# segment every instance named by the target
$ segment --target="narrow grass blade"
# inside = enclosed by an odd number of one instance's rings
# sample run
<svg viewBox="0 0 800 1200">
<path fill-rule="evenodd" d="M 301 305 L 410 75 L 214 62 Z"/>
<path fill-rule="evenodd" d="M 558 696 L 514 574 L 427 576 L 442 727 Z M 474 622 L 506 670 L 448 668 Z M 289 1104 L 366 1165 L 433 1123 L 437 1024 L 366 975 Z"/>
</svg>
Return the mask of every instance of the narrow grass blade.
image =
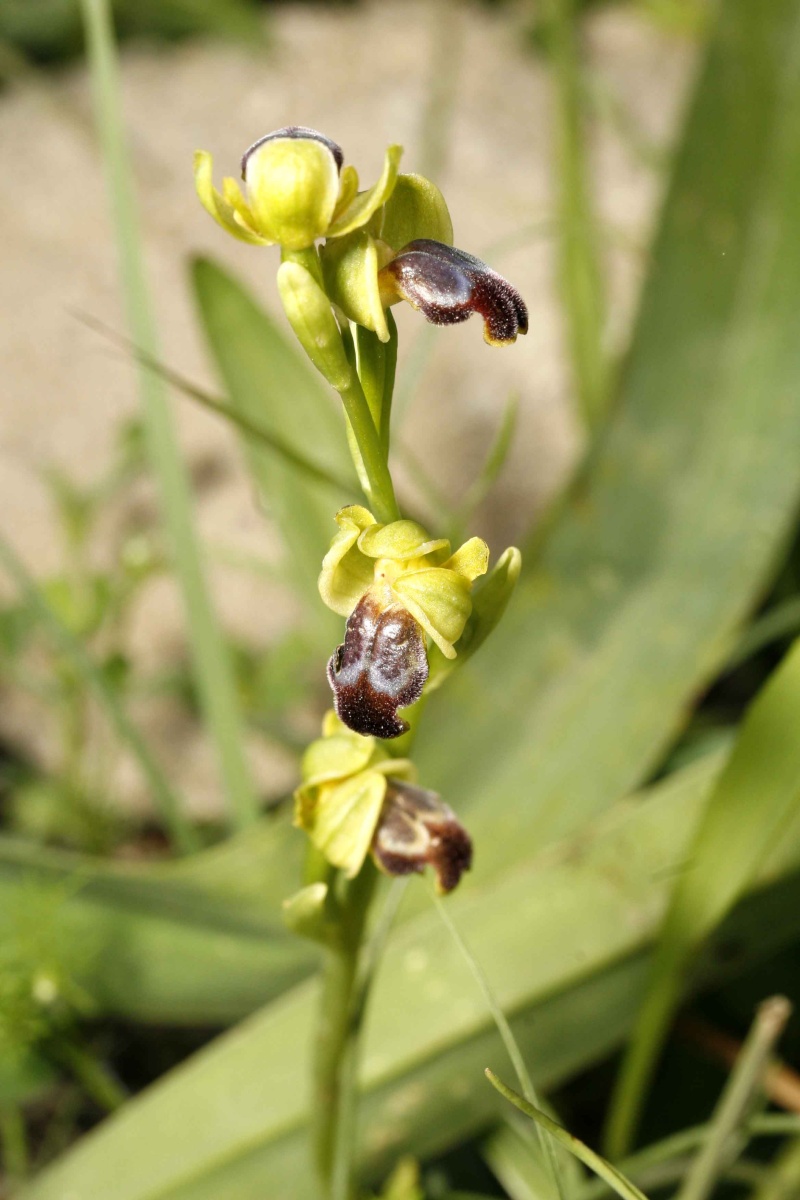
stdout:
<svg viewBox="0 0 800 1200">
<path fill-rule="evenodd" d="M 468 965 L 482 993 L 522 1089 L 530 1105 L 538 1105 L 539 1101 L 521 1051 L 501 1006 L 495 996 L 484 971 L 464 940 L 441 899 L 433 894 L 434 904 L 441 918 Z M 537 1132 L 544 1158 L 555 1193 L 563 1200 L 567 1193 L 554 1147 L 550 1138 L 537 1127 Z"/>
<path fill-rule="evenodd" d="M 139 732 L 127 716 L 117 696 L 80 641 L 61 621 L 17 555 L 4 539 L 0 539 L 0 562 L 19 589 L 29 609 L 38 619 L 57 648 L 69 661 L 93 693 L 119 738 L 132 754 L 150 791 L 153 803 L 161 818 L 175 847 L 184 854 L 196 850 L 199 844 L 196 832 L 184 813 L 181 803 Z"/>
<path fill-rule="evenodd" d="M 580 1161 L 602 1179 L 624 1200 L 646 1200 L 644 1194 L 619 1171 L 599 1155 L 562 1127 L 544 1112 L 533 1105 L 501 1081 L 490 1069 L 486 1068 L 485 1074 L 493 1086 L 518 1109 L 533 1120 L 555 1140 L 565 1147 Z"/>
<path fill-rule="evenodd" d="M 352 473 L 337 475 L 334 469 L 317 463 L 276 432 L 195 384 L 180 373 L 148 355 L 127 338 L 117 334 L 111 327 L 93 317 L 85 315 L 81 318 L 88 326 L 130 352 L 138 362 L 181 393 L 236 427 L 245 435 L 273 451 L 289 465 L 315 483 L 321 483 L 344 492 L 359 490 L 358 481 Z"/>
<path fill-rule="evenodd" d="M 688 968 L 696 948 L 722 920 L 749 885 L 768 852 L 800 807 L 800 640 L 796 642 L 749 709 L 730 760 L 710 798 L 685 867 L 672 894 L 647 993 L 619 1077 L 608 1125 L 608 1146 L 611 1157 L 620 1158 L 629 1147 L 668 1027 L 678 1003 Z"/>
<path fill-rule="evenodd" d="M 584 88 L 580 58 L 575 0 L 548 0 L 545 9 L 548 19 L 549 43 L 555 80 L 558 160 L 560 267 L 561 294 L 579 406 L 588 431 L 595 429 L 603 418 L 608 401 L 609 371 L 603 344 L 604 324 L 604 294 L 597 247 L 597 230 L 590 189 L 584 121 Z"/>
<path fill-rule="evenodd" d="M 142 365 L 140 383 L 148 448 L 160 491 L 162 511 L 186 611 L 190 646 L 202 707 L 216 751 L 226 796 L 238 823 L 243 826 L 256 818 L 258 805 L 244 751 L 243 729 L 237 702 L 231 662 L 212 605 L 193 522 L 189 478 L 177 443 L 164 383 Z M 151 359 L 158 359 L 156 329 L 143 267 L 133 177 L 125 145 L 117 65 L 109 0 L 81 0 L 95 100 L 96 117 L 112 204 L 123 287 L 133 342 Z"/>
<path fill-rule="evenodd" d="M 456 518 L 457 530 L 452 539 L 454 543 L 462 539 L 463 530 L 468 525 L 475 510 L 483 501 L 490 492 L 506 461 L 512 446 L 516 430 L 520 398 L 518 393 L 511 393 L 506 401 L 498 429 L 485 460 L 473 483 L 469 487 L 459 508 Z"/>
<path fill-rule="evenodd" d="M 732 670 L 766 647 L 785 638 L 793 637 L 800 633 L 800 597 L 792 597 L 774 607 L 753 622 L 744 633 L 726 665 L 727 670 Z"/>
<path fill-rule="evenodd" d="M 795 1200 L 800 1193 L 800 1137 L 787 1145 L 776 1157 L 763 1184 L 752 1195 L 751 1200 Z"/>
<path fill-rule="evenodd" d="M 705 1141 L 690 1170 L 676 1200 L 707 1200 L 719 1179 L 738 1157 L 746 1142 L 745 1126 L 762 1084 L 769 1058 L 783 1031 L 791 1013 L 791 1004 L 783 997 L 774 997 L 761 1004 L 752 1028 L 713 1115 Z"/>
<path fill-rule="evenodd" d="M 619 1165 L 619 1169 L 629 1178 L 641 1181 L 642 1186 L 648 1186 L 650 1179 L 663 1177 L 662 1172 L 664 1168 L 687 1164 L 686 1169 L 691 1162 L 690 1156 L 708 1140 L 709 1126 L 705 1124 L 688 1128 L 659 1141 L 624 1159 Z M 748 1139 L 763 1137 L 780 1137 L 800 1135 L 800 1115 L 784 1113 L 771 1113 L 754 1117 L 747 1121 L 743 1130 Z M 594 1179 L 583 1185 L 575 1194 L 575 1200 L 601 1200 L 607 1194 L 608 1186 L 603 1180 Z"/>
</svg>

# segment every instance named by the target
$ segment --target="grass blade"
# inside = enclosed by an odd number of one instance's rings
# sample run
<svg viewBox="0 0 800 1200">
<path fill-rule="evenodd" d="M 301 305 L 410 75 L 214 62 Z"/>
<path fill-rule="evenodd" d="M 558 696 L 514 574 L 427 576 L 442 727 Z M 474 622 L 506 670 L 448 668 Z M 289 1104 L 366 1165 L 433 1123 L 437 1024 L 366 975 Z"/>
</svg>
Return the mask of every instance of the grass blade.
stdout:
<svg viewBox="0 0 800 1200">
<path fill-rule="evenodd" d="M 532 1119 L 556 1141 L 567 1148 L 574 1156 L 608 1184 L 624 1200 L 646 1200 L 644 1194 L 619 1171 L 599 1155 L 566 1130 L 544 1112 L 533 1105 L 501 1081 L 490 1069 L 486 1067 L 485 1074 L 495 1089 L 524 1114 Z"/>
<path fill-rule="evenodd" d="M 539 1085 L 550 1089 L 579 1069 L 608 1055 L 635 1017 L 661 909 L 707 794 L 714 764 L 709 762 L 657 787 L 644 803 L 625 804 L 576 838 L 480 887 L 470 885 L 447 901 L 488 973 L 526 1060 L 536 1063 Z M 309 981 L 255 1015 L 161 1081 L 41 1175 L 25 1194 L 25 1200 L 62 1200 L 70 1191 L 88 1200 L 249 1200 L 262 1194 L 265 1178 L 280 1200 L 318 1200 L 318 1188 L 307 1161 L 309 1043 L 320 997 L 314 981 Z M 387 1175 L 401 1151 L 425 1158 L 497 1120 L 496 1103 L 491 1089 L 473 1086 L 485 1063 L 504 1052 L 481 995 L 473 987 L 461 954 L 428 902 L 420 916 L 402 922 L 391 938 L 375 982 L 365 1043 L 360 1114 L 365 1185 Z M 760 878 L 765 890 L 748 899 L 701 956 L 704 982 L 715 978 L 723 960 L 719 947 L 736 939 L 740 968 L 796 937 L 800 926 L 800 838 L 787 836 Z M 142 946 L 128 973 L 149 965 Z M 180 866 L 188 875 L 196 872 L 199 857 Z M 220 987 L 218 967 L 204 987 Z M 264 939 L 251 943 L 251 954 L 260 953 Z"/>
<path fill-rule="evenodd" d="M 531 1105 L 539 1105 L 539 1101 L 521 1051 L 501 1006 L 496 998 L 483 969 L 464 940 L 442 900 L 434 892 L 433 897 L 434 905 L 467 964 L 482 993 L 523 1092 Z M 565 1200 L 566 1191 L 556 1153 L 550 1138 L 537 1125 L 537 1134 L 550 1179 L 558 1196 Z"/>
<path fill-rule="evenodd" d="M 550 49 L 555 80 L 558 137 L 560 275 L 561 292 L 578 402 L 587 430 L 596 429 L 604 416 L 608 400 L 609 370 L 603 344 L 604 324 L 604 294 L 597 248 L 597 231 L 589 183 L 585 133 L 583 127 L 584 107 L 575 0 L 548 0 L 546 7 Z"/>
<path fill-rule="evenodd" d="M 352 473 L 339 475 L 333 469 L 317 463 L 274 431 L 195 384 L 177 371 L 151 357 L 126 338 L 118 334 L 109 326 L 93 317 L 82 316 L 84 323 L 111 341 L 127 350 L 145 367 L 185 396 L 193 400 L 206 410 L 214 413 L 237 428 L 245 435 L 273 451 L 288 464 L 312 482 L 345 492 L 359 490 L 358 481 Z"/>
<path fill-rule="evenodd" d="M 193 852 L 200 845 L 196 832 L 184 814 L 181 803 L 137 729 L 128 718 L 117 696 L 80 641 L 61 621 L 21 561 L 6 541 L 0 538 L 0 561 L 24 598 L 30 611 L 34 613 L 59 651 L 66 657 L 94 694 L 120 740 L 132 753 L 150 790 L 152 800 L 175 847 L 183 853 Z"/>
<path fill-rule="evenodd" d="M 748 712 L 730 760 L 710 798 L 692 846 L 689 863 L 679 877 L 670 901 L 647 993 L 619 1077 L 608 1125 L 608 1146 L 611 1157 L 621 1158 L 630 1144 L 666 1032 L 678 1004 L 688 967 L 698 946 L 722 920 L 749 885 L 768 852 L 800 807 L 800 639 L 774 672 Z"/>
<path fill-rule="evenodd" d="M 686 1178 L 676 1200 L 707 1200 L 720 1177 L 736 1158 L 742 1147 L 743 1129 L 763 1080 L 770 1056 L 791 1014 L 791 1004 L 783 997 L 773 997 L 761 1005 L 750 1033 L 714 1113 L 706 1139 Z"/>
<path fill-rule="evenodd" d="M 243 826 L 256 818 L 257 801 L 244 751 L 243 729 L 237 702 L 231 662 L 212 605 L 193 523 L 190 485 L 175 434 L 165 386 L 152 372 L 141 366 L 140 383 L 148 448 L 159 486 L 162 512 L 186 611 L 190 646 L 202 707 L 216 751 L 223 786 L 236 821 Z M 96 117 L 112 204 L 124 294 L 133 342 L 151 359 L 158 359 L 156 329 L 143 268 L 133 178 L 125 146 L 113 30 L 108 0 L 81 0 L 95 97 Z"/>
</svg>

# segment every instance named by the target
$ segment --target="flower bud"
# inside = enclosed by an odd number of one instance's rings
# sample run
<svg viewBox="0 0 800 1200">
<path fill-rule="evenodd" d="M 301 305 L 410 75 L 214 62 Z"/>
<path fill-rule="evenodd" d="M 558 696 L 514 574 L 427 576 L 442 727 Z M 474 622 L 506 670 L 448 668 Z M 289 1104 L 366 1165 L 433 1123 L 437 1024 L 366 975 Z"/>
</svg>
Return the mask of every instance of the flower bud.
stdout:
<svg viewBox="0 0 800 1200">
<path fill-rule="evenodd" d="M 387 306 L 405 299 L 435 325 L 450 325 L 466 321 L 475 311 L 484 319 L 484 338 L 490 345 L 504 345 L 514 342 L 518 334 L 528 333 L 528 314 L 524 301 L 510 283 L 480 260 L 454 247 L 429 239 L 419 239 L 408 244 L 379 272 L 379 284 L 383 303 Z"/>
<path fill-rule="evenodd" d="M 340 331 L 331 308 L 330 300 L 306 267 L 294 262 L 283 262 L 277 273 L 278 289 L 286 315 L 297 337 L 313 364 L 336 390 L 341 390 L 349 381 L 352 370 L 346 356 Z"/>
<path fill-rule="evenodd" d="M 447 894 L 456 887 L 463 873 L 471 867 L 473 850 L 470 837 L 453 812 L 435 792 L 390 778 L 387 782 L 386 795 L 372 845 L 372 854 L 378 866 L 388 875 L 399 876 L 422 872 L 427 864 L 432 866 L 437 876 L 437 891 Z"/>
<path fill-rule="evenodd" d="M 262 138 L 249 148 L 242 160 L 242 177 L 246 185 L 248 202 L 258 230 L 266 238 L 292 250 L 302 250 L 324 235 L 332 220 L 339 194 L 339 177 L 343 156 L 339 147 L 319 133 L 300 127 L 279 129 Z"/>
<path fill-rule="evenodd" d="M 259 245 L 279 244 L 289 251 L 304 251 L 320 238 L 340 238 L 366 225 L 388 200 L 395 186 L 402 148 L 394 145 L 387 148 L 382 174 L 373 187 L 359 193 L 357 172 L 351 165 L 343 166 L 343 154 L 338 145 L 317 131 L 303 127 L 286 127 L 273 132 L 255 142 L 242 157 L 242 177 L 246 186 L 246 200 L 234 178 L 224 178 L 221 193 L 213 185 L 211 155 L 201 150 L 195 154 L 195 186 L 202 204 L 221 226 L 240 240 Z"/>
</svg>

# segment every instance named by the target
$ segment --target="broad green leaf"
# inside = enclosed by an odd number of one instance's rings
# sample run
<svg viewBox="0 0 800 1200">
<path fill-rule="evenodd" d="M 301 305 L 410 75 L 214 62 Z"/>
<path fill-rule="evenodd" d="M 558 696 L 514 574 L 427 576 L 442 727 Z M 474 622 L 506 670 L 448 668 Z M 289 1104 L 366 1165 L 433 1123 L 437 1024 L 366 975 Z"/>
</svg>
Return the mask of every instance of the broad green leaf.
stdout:
<svg viewBox="0 0 800 1200">
<path fill-rule="evenodd" d="M 270 318 L 229 274 L 207 259 L 197 259 L 192 266 L 192 280 L 203 326 L 233 409 L 340 477 L 353 475 L 339 400 L 287 341 Z M 322 558 L 334 533 L 333 515 L 342 505 L 354 498 L 322 484 L 313 484 L 275 452 L 247 440 L 247 457 L 260 495 L 276 521 L 285 543 L 292 579 L 317 620 L 324 625 L 326 618 L 320 607 L 316 586 Z"/>
<path fill-rule="evenodd" d="M 679 1002 L 683 983 L 694 953 L 749 886 L 770 849 L 790 828 L 800 810 L 800 641 L 796 642 L 750 707 L 730 759 L 709 800 L 692 845 L 688 863 L 674 887 L 653 967 L 648 990 L 621 1073 L 609 1129 L 609 1144 L 616 1158 L 626 1151 L 670 1021 Z"/>
<path fill-rule="evenodd" d="M 635 1015 L 648 969 L 649 949 L 659 925 L 671 878 L 680 864 L 719 763 L 697 765 L 660 787 L 644 803 L 624 804 L 559 851 L 517 866 L 487 886 L 466 886 L 449 901 L 512 1024 L 538 1086 L 547 1088 L 609 1052 L 624 1036 Z M 265 1181 L 282 1200 L 316 1200 L 316 1186 L 309 1174 L 306 1134 L 310 1046 L 318 996 L 316 981 L 310 981 L 232 1030 L 113 1117 L 25 1191 L 25 1200 L 61 1200 L 72 1192 L 90 1200 L 213 1200 L 261 1200 Z M 361 1115 L 365 1163 L 370 1177 L 383 1178 L 401 1152 L 424 1156 L 496 1118 L 499 1110 L 491 1089 L 480 1087 L 480 1073 L 487 1064 L 506 1070 L 506 1060 L 479 989 L 437 913 L 429 908 L 393 935 L 377 977 L 368 1024 L 362 1075 L 365 1091 Z M 720 936 L 729 945 L 734 936 L 743 964 L 800 931 L 800 840 L 788 836 L 760 878 L 764 889 L 741 908 Z M 701 978 L 710 978 L 728 961 L 710 945 L 703 952 Z"/>
<path fill-rule="evenodd" d="M 728 0 L 720 6 L 720 19 L 679 153 L 615 417 L 538 558 L 523 547 L 523 579 L 489 646 L 431 700 L 415 751 L 422 781 L 460 810 L 476 843 L 476 873 L 484 879 L 515 856 L 561 836 L 636 787 L 661 760 L 693 702 L 727 657 L 746 617 L 759 600 L 794 521 L 800 492 L 800 345 L 796 330 L 800 301 L 800 88 L 798 0 Z"/>
<path fill-rule="evenodd" d="M 234 1021 L 310 973 L 318 958 L 311 945 L 286 931 L 281 921 L 281 901 L 296 889 L 302 868 L 303 836 L 284 822 L 274 824 L 264 821 L 221 846 L 184 861 L 162 865 L 114 864 L 7 838 L 0 839 L 0 911 L 7 911 L 15 898 L 32 885 L 67 884 L 62 910 L 65 966 L 102 1011 L 148 1021 L 214 1024 Z"/>
</svg>

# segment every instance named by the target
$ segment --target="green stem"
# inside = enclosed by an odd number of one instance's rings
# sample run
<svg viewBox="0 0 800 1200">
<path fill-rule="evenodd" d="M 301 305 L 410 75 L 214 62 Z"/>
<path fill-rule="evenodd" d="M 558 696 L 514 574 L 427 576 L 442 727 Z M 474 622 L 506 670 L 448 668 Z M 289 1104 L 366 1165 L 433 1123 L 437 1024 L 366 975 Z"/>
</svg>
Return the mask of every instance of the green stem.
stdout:
<svg viewBox="0 0 800 1200">
<path fill-rule="evenodd" d="M 129 1097 L 126 1091 L 101 1061 L 74 1041 L 62 1041 L 53 1049 L 53 1056 L 67 1068 L 89 1097 L 106 1112 L 113 1112 L 122 1107 Z"/>
<path fill-rule="evenodd" d="M 369 859 L 355 880 L 345 883 L 339 902 L 339 935 L 334 945 L 328 948 L 324 965 L 314 1068 L 314 1098 L 312 1128 L 315 1158 L 325 1200 L 350 1200 L 353 1188 L 352 1169 L 353 1122 L 350 1115 L 355 1083 L 357 1046 L 364 1009 L 364 996 L 359 989 L 359 963 L 369 907 L 377 879 L 376 870 Z"/>
<path fill-rule="evenodd" d="M 400 519 L 400 514 L 390 473 L 363 389 L 357 375 L 354 373 L 346 385 L 339 390 L 349 424 L 356 442 L 368 483 L 368 498 L 378 522 L 387 523 Z"/>
</svg>

